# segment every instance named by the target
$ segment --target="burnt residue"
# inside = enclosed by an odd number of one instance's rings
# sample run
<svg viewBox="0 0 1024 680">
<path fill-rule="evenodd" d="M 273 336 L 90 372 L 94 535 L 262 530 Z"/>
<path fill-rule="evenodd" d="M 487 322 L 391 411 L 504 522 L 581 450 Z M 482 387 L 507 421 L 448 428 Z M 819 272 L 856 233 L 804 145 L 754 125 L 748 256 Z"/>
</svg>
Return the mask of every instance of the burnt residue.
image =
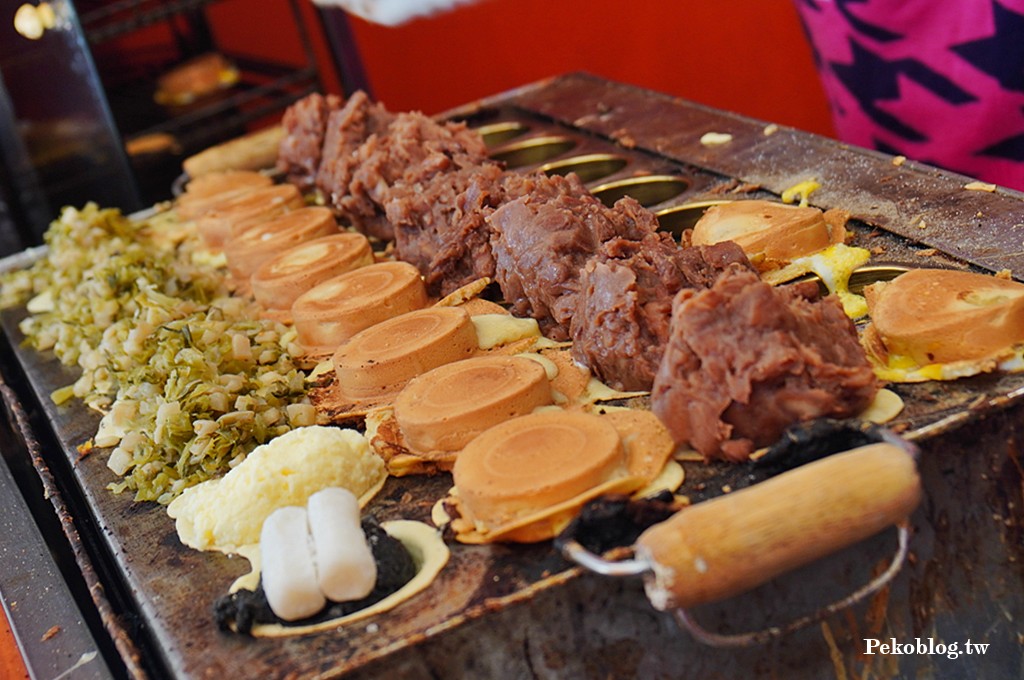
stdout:
<svg viewBox="0 0 1024 680">
<path fill-rule="evenodd" d="M 433 475 L 395 478 L 390 476 L 383 488 L 374 499 L 373 506 L 374 517 L 381 521 L 392 519 L 405 519 L 429 522 L 433 506 L 451 490 L 453 482 L 450 473 L 440 473 Z"/>
<path fill-rule="evenodd" d="M 615 548 L 632 546 L 643 531 L 652 526 L 666 520 L 682 507 L 670 492 L 665 491 L 649 498 L 634 499 L 629 496 L 619 494 L 600 497 L 588 502 L 582 509 L 580 513 L 554 540 L 554 547 L 561 552 L 568 541 L 575 541 L 593 553 L 601 554 Z"/>
<path fill-rule="evenodd" d="M 482 573 L 472 594 L 468 599 L 471 610 L 477 606 L 489 609 L 498 606 L 505 598 L 514 597 L 553 576 L 561 575 L 569 569 L 569 563 L 556 551 L 552 549 L 551 540 L 532 544 L 494 544 L 486 548 L 492 557 L 486 570 Z"/>
<path fill-rule="evenodd" d="M 343 602 L 331 602 L 321 611 L 310 617 L 294 621 L 284 621 L 275 615 L 268 602 L 261 583 L 254 591 L 240 589 L 219 599 L 214 603 L 213 616 L 220 631 L 250 634 L 254 625 L 263 624 L 280 624 L 286 626 L 303 626 L 331 621 L 368 608 L 399 590 L 416 575 L 416 566 L 411 555 L 401 542 L 389 536 L 374 519 L 368 518 L 361 523 L 377 567 L 377 580 L 371 593 L 362 599 Z"/>
<path fill-rule="evenodd" d="M 741 463 L 729 464 L 717 463 L 712 470 L 702 469 L 692 476 L 682 491 L 694 503 L 744 488 L 827 456 L 885 440 L 892 437 L 885 429 L 875 424 L 854 419 L 848 420 L 818 419 L 813 421 L 795 424 L 786 430 L 780 439 L 761 456 Z"/>
</svg>

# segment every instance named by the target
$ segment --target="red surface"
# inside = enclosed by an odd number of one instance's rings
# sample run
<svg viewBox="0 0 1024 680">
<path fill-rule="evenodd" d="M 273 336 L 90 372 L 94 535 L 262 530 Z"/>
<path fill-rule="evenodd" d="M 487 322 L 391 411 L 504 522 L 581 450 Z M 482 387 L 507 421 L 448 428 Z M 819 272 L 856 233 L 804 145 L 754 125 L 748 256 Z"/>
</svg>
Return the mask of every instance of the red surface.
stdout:
<svg viewBox="0 0 1024 680">
<path fill-rule="evenodd" d="M 29 677 L 4 611 L 0 608 L 0 680 L 21 680 Z"/>
<path fill-rule="evenodd" d="M 629 3 L 611 0 L 591 0 L 586 3 L 545 0 L 489 0 L 391 29 L 353 20 L 357 42 L 377 98 L 394 110 L 419 109 L 432 113 L 552 75 L 579 70 L 681 97 L 715 107 L 823 134 L 833 133 L 827 103 L 817 77 L 810 51 L 791 0 L 734 0 L 725 4 L 686 0 Z"/>
<path fill-rule="evenodd" d="M 725 4 L 689 0 L 634 2 L 595 0 L 579 3 L 562 0 L 486 0 L 391 29 L 352 19 L 356 42 L 376 98 L 393 110 L 420 110 L 431 114 L 546 77 L 577 70 L 671 94 L 722 109 L 831 136 L 832 128 L 827 106 L 792 0 L 734 0 Z M 286 3 L 276 0 L 231 0 L 211 6 L 216 37 L 228 48 L 302 62 L 302 51 L 293 31 L 281 28 L 291 22 Z M 321 32 L 316 27 L 312 35 L 316 52 L 326 75 L 326 90 L 337 92 L 339 88 Z M 316 14 L 309 0 L 302 0 L 302 10 L 315 21 Z"/>
</svg>

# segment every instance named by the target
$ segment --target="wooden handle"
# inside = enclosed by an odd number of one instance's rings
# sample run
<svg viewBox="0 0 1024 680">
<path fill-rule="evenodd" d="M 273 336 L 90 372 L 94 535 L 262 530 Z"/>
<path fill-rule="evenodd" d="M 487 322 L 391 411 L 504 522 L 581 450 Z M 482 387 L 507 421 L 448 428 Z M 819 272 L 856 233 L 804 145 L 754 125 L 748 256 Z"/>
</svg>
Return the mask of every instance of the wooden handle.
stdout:
<svg viewBox="0 0 1024 680">
<path fill-rule="evenodd" d="M 646 530 L 637 540 L 636 555 L 653 567 L 645 583 L 648 597 L 657 609 L 687 608 L 737 595 L 794 568 L 806 564 L 870 536 L 908 516 L 919 502 L 921 491 L 915 461 L 909 453 L 890 443 L 877 443 L 828 457 L 745 489 L 686 508 L 669 519 Z"/>
</svg>

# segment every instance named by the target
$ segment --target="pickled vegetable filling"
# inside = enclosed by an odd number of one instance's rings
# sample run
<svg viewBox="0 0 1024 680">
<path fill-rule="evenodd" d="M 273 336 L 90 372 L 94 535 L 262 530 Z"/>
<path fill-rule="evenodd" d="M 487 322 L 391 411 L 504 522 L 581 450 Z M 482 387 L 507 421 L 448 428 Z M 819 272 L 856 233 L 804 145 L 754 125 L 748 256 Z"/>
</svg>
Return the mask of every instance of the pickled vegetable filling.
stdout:
<svg viewBox="0 0 1024 680">
<path fill-rule="evenodd" d="M 107 464 L 123 480 L 111 486 L 115 491 L 134 490 L 136 499 L 168 503 L 190 485 L 221 475 L 242 460 L 256 446 L 295 427 L 312 424 L 316 413 L 304 396 L 304 375 L 292 362 L 295 332 L 280 324 L 258 319 L 253 303 L 229 295 L 224 271 L 194 264 L 187 240 L 173 234 L 179 225 L 161 216 L 150 221 L 132 221 L 116 211 L 90 204 L 80 210 L 67 207 L 46 233 L 47 255 L 30 268 L 3 275 L 0 300 L 6 307 L 26 303 L 30 314 L 20 325 L 28 344 L 41 351 L 50 350 L 64 364 L 81 368 L 81 378 L 51 395 L 57 404 L 75 397 L 106 414 L 94 441 L 81 447 L 84 454 L 96 447 L 112 449 Z"/>
<path fill-rule="evenodd" d="M 250 634 L 254 626 L 265 624 L 277 624 L 288 627 L 298 627 L 330 621 L 366 609 L 399 590 L 415 577 L 417 569 L 412 557 L 402 542 L 388 535 L 375 520 L 366 517 L 361 524 L 377 566 L 377 580 L 373 591 L 364 599 L 342 602 L 329 602 L 325 608 L 311 617 L 294 621 L 285 621 L 276 616 L 271 609 L 261 584 L 255 591 L 240 589 L 221 598 L 214 604 L 214 616 L 220 630 Z"/>
</svg>

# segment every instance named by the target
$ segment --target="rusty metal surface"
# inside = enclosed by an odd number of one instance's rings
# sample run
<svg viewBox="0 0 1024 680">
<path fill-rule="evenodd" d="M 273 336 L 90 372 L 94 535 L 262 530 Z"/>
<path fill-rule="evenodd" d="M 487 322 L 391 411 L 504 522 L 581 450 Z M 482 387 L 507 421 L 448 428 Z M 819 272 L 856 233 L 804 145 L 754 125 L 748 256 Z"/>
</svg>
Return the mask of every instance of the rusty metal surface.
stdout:
<svg viewBox="0 0 1024 680">
<path fill-rule="evenodd" d="M 17 455 L 28 456 L 16 433 L 25 414 L 7 385 L 0 381 L 0 398 L 6 418 L 0 419 L 0 533 L 4 538 L 0 545 L 0 604 L 20 649 L 27 669 L 31 669 L 34 677 L 57 677 L 73 668 L 76 675 L 84 680 L 107 680 L 114 677 L 99 643 L 106 639 L 101 627 L 98 635 L 88 625 L 66 575 L 75 576 L 68 570 L 75 562 L 62 568 L 62 560 L 52 554 L 43 529 L 37 523 L 35 509 L 27 503 L 30 496 L 23 495 L 20 485 L 28 476 L 22 472 L 23 462 Z M 118 661 L 118 654 L 112 654 L 114 661 Z"/>
<path fill-rule="evenodd" d="M 514 99 L 515 105 L 568 125 L 696 166 L 705 171 L 759 185 L 777 194 L 800 181 L 815 178 L 823 185 L 811 202 L 823 208 L 843 207 L 856 218 L 925 245 L 935 247 L 963 261 L 994 270 L 1007 268 L 1024 276 L 1024 214 L 1021 209 L 1022 193 L 1002 188 L 995 192 L 963 190 L 970 179 L 909 161 L 897 166 L 891 156 L 841 144 L 826 138 L 779 126 L 773 134 L 765 134 L 766 123 L 582 74 L 574 74 L 523 90 Z M 734 138 L 727 144 L 708 146 L 699 141 L 706 132 L 728 133 Z"/>
<path fill-rule="evenodd" d="M 52 442 L 53 427 L 49 417 L 42 415 L 35 399 L 25 393 L 28 388 L 24 375 L 15 364 L 6 336 L 0 339 L 0 349 L 4 376 L 0 386 L 10 437 L 5 443 L 4 456 L 24 456 L 16 462 L 34 467 L 41 497 L 33 499 L 39 503 L 50 503 L 59 530 L 51 526 L 49 530 L 61 532 L 68 542 L 53 546 L 54 536 L 45 537 L 54 556 L 64 558 L 63 549 L 67 551 L 79 571 L 92 603 L 118 659 L 117 668 L 136 677 L 145 676 L 137 639 L 130 630 L 134 616 L 132 603 L 128 612 L 112 600 L 109 589 L 120 577 L 110 573 L 120 571 L 116 565 L 97 561 L 90 547 L 103 542 L 102 537 L 92 532 L 93 512 L 75 501 L 80 499 L 79 480 L 67 472 L 68 460 L 66 452 Z M 41 578 L 33 587 L 47 588 L 45 580 Z M 35 677 L 44 671 L 34 666 L 31 671 Z M 5 591 L 4 606 L 13 606 Z M 107 645 L 105 639 L 95 651 L 102 651 Z M 41 529 L 47 526 L 36 517 Z M 86 672 L 93 670 L 86 665 Z"/>
<path fill-rule="evenodd" d="M 217 632 L 210 608 L 247 565 L 243 560 L 183 548 L 163 508 L 114 495 L 105 488 L 116 479 L 98 454 L 80 459 L 75 448 L 93 434 L 99 418 L 76 405 L 55 407 L 47 395 L 76 377 L 51 358 L 20 347 L 16 313 L 4 313 L 2 326 L 29 381 L 20 398 L 40 403 L 59 449 L 41 452 L 37 464 L 46 475 L 70 465 L 69 484 L 54 495 L 79 494 L 89 516 L 74 518 L 100 546 L 97 556 L 116 576 L 97 576 L 98 585 L 120 592 L 132 605 L 138 626 L 110 619 L 107 626 L 155 658 L 131 666 L 136 676 L 206 677 L 702 677 L 951 677 L 1019 678 L 1024 670 L 1024 553 L 1021 516 L 1024 376 L 987 377 L 898 388 L 908 405 L 897 426 L 921 440 L 925 501 L 913 517 L 912 560 L 893 584 L 869 602 L 770 646 L 725 651 L 701 646 L 680 631 L 669 615 L 653 611 L 637 582 L 604 580 L 569 567 L 546 543 L 532 546 L 452 546 L 452 559 L 431 588 L 390 612 L 336 631 L 289 639 L 255 640 Z M 511 119 L 525 122 L 526 135 L 563 134 L 576 143 L 552 161 L 600 151 L 621 155 L 630 161 L 612 175 L 593 180 L 592 187 L 635 176 L 667 173 L 689 179 L 684 192 L 650 207 L 659 210 L 752 184 L 754 193 L 776 193 L 812 176 L 823 184 L 811 203 L 848 209 L 862 222 L 854 226 L 858 242 L 882 249 L 886 261 L 918 266 L 925 262 L 1024 271 L 1009 244 L 1024 213 L 1022 195 L 1001 189 L 994 193 L 962 190 L 964 179 L 908 163 L 897 167 L 890 158 L 784 128 L 766 137 L 762 123 L 583 75 L 571 75 L 536 84 L 450 113 L 480 123 Z M 790 620 L 863 584 L 887 559 L 895 538 L 882 535 L 738 599 L 697 612 L 710 629 L 741 631 Z M 380 519 L 427 519 L 432 503 L 449 489 L 450 477 L 392 479 L 368 510 Z M 938 655 L 864 655 L 867 637 L 913 642 L 916 638 L 989 644 L 987 652 L 950 658 Z M 714 482 L 716 467 L 688 463 L 689 484 Z M 731 148 L 702 146 L 698 138 L 707 131 L 733 133 Z"/>
</svg>

